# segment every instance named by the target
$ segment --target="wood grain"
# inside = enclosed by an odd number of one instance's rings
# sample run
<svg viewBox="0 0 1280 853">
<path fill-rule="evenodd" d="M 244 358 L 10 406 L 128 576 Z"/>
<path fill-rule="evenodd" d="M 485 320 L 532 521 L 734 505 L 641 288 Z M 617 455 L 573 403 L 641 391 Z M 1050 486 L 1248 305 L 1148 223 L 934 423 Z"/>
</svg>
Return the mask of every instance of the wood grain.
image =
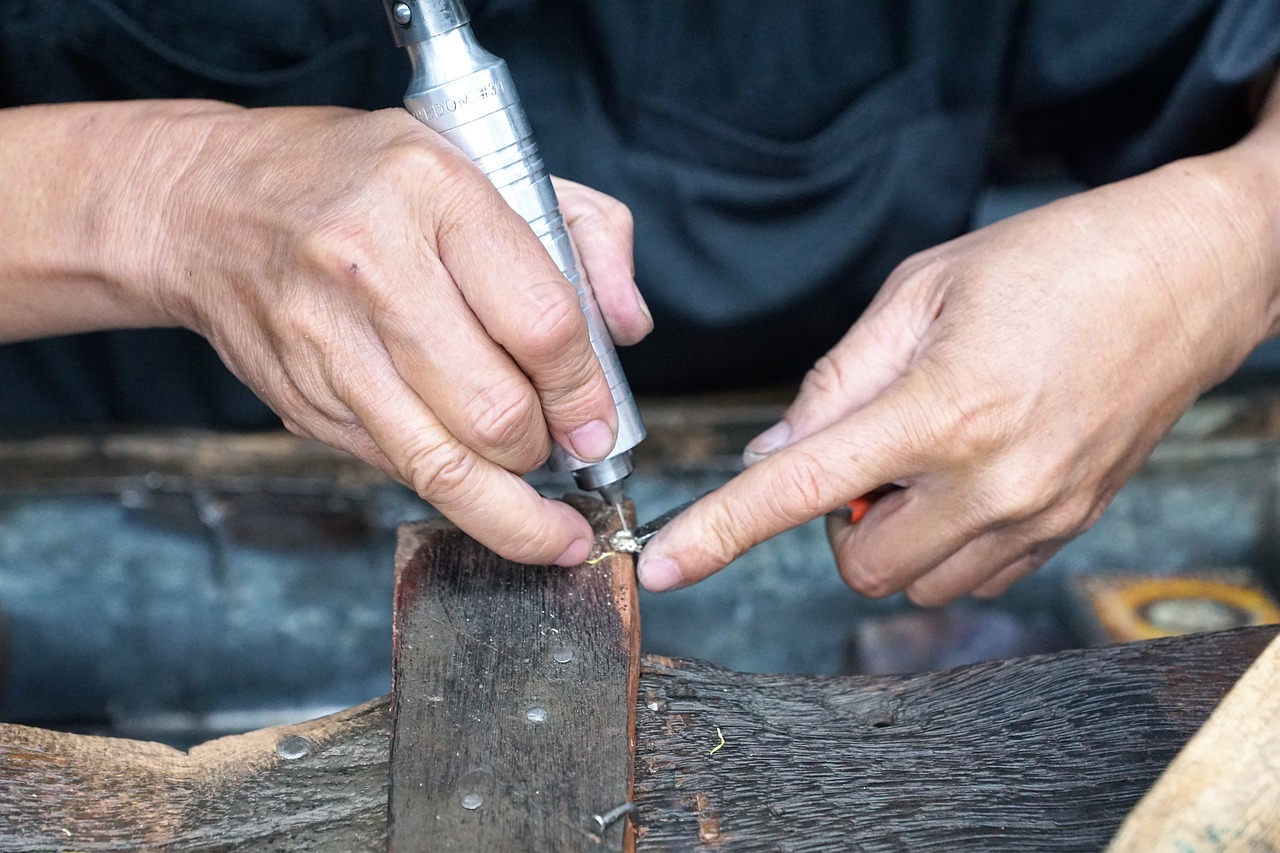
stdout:
<svg viewBox="0 0 1280 853">
<path fill-rule="evenodd" d="M 1124 823 L 1109 849 L 1110 853 L 1145 853 L 1164 850 L 1180 853 L 1251 853 L 1280 850 L 1280 639 L 1274 640 L 1234 687 L 1198 733 L 1176 758 Z"/>
<path fill-rule="evenodd" d="M 618 555 L 572 568 L 518 565 L 504 560 L 445 522 L 408 525 L 401 530 L 395 596 L 389 849 L 401 853 L 425 851 L 586 851 L 630 849 L 630 822 L 623 819 L 599 834 L 592 819 L 631 799 L 635 700 L 639 670 L 639 628 L 632 558 Z M 579 503 L 601 538 L 614 530 L 619 520 L 599 502 Z"/>
<path fill-rule="evenodd" d="M 1268 627 L 1023 658 L 906 677 L 824 679 L 736 673 L 686 661 L 649 660 L 641 681 L 636 789 L 641 851 L 1097 851 L 1104 847 L 1125 816 L 1277 629 Z"/>
<path fill-rule="evenodd" d="M 1103 848 L 1124 817 L 1278 629 L 1265 627 L 1056 654 L 907 677 L 825 679 L 739 674 L 695 662 L 645 658 L 638 692 L 636 802 L 638 851 L 932 851 L 1096 851 Z M 73 735 L 9 725 L 0 726 L 0 850 L 29 852 L 138 850 L 363 853 L 385 850 L 389 735 L 389 697 L 321 720 L 212 741 L 185 753 L 152 744 Z M 306 739 L 306 754 L 297 755 L 292 737 Z M 713 756 L 718 725 L 726 743 Z"/>
<path fill-rule="evenodd" d="M 0 725 L 0 851 L 30 853 L 165 850 L 211 853 L 238 851 L 320 851 L 327 853 L 360 853 L 385 850 L 389 722 L 387 697 L 308 723 L 267 729 L 211 741 L 184 752 L 155 743 L 78 735 L 13 725 Z"/>
</svg>

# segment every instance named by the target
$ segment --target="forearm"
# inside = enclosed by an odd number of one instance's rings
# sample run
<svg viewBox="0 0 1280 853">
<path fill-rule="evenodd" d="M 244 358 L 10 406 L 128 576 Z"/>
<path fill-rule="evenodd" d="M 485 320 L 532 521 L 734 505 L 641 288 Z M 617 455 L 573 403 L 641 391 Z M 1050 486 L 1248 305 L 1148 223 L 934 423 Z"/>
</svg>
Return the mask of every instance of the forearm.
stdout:
<svg viewBox="0 0 1280 853">
<path fill-rule="evenodd" d="M 0 111 L 0 186 L 6 187 L 6 201 L 0 213 L 0 342 L 103 329 L 174 324 L 150 287 L 152 257 L 162 238 L 165 196 L 197 144 L 172 131 L 180 116 L 238 109 L 213 102 L 151 101 L 34 106 Z"/>
</svg>

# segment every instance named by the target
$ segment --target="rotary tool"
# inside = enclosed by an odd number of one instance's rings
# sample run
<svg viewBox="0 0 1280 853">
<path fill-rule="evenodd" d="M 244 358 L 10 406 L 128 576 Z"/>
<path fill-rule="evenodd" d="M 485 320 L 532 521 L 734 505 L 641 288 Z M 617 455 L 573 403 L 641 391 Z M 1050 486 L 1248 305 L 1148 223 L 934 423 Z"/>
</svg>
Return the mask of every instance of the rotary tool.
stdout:
<svg viewBox="0 0 1280 853">
<path fill-rule="evenodd" d="M 579 296 L 587 321 L 591 343 L 612 393 L 617 413 L 617 439 L 609 457 L 591 464 L 573 457 L 564 447 L 555 446 L 547 466 L 553 471 L 571 472 L 579 488 L 597 492 L 620 512 L 624 497 L 623 482 L 633 469 L 632 450 L 645 436 L 645 430 L 602 315 L 581 269 L 548 173 L 538 150 L 505 61 L 484 50 L 474 37 L 468 12 L 459 0 L 383 0 L 396 43 L 408 51 L 414 70 L 403 102 L 410 113 L 465 153 L 495 186 L 506 201 L 527 222 Z"/>
</svg>

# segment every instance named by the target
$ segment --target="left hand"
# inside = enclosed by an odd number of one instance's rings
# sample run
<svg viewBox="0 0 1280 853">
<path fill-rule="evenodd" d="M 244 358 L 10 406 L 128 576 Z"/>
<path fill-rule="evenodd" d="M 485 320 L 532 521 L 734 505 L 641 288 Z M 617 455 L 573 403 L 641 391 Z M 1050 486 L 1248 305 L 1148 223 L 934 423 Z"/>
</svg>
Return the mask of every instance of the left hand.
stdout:
<svg viewBox="0 0 1280 853">
<path fill-rule="evenodd" d="M 639 579 L 651 591 L 698 582 L 767 537 L 818 517 L 885 483 L 905 487 L 882 498 L 857 525 L 830 519 L 828 528 L 839 571 L 852 588 L 874 598 L 903 590 L 918 604 L 938 605 L 969 592 L 992 597 L 1029 573 L 1097 519 L 1114 495 L 1197 396 L 1230 373 L 1276 326 L 1280 263 L 1273 159 L 1244 144 L 1217 155 L 1178 162 L 1137 178 L 1074 196 L 983 229 L 910 258 L 893 273 L 862 319 L 809 374 L 781 422 L 747 446 L 754 465 L 674 520 L 644 549 Z"/>
</svg>

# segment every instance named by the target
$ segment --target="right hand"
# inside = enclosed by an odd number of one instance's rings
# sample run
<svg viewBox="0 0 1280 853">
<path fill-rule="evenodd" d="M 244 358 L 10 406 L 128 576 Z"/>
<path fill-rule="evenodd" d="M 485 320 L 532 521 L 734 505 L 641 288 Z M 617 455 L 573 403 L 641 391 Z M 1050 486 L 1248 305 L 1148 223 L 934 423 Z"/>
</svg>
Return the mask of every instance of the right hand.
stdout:
<svg viewBox="0 0 1280 853">
<path fill-rule="evenodd" d="M 477 540 L 507 558 L 524 563 L 574 565 L 588 557 L 592 533 L 584 518 L 563 503 L 542 498 L 518 476 L 542 465 L 555 440 L 588 462 L 602 459 L 612 449 L 617 423 L 610 392 L 591 347 L 578 297 L 527 226 L 461 152 L 399 109 L 368 113 L 335 108 L 240 109 L 209 104 L 158 120 L 137 160 L 143 176 L 151 163 L 170 163 L 157 204 L 161 217 L 141 224 L 154 243 L 143 265 L 163 317 L 206 336 L 232 371 L 280 415 L 288 429 L 352 453 L 409 486 Z M 604 314 L 617 343 L 633 343 L 649 332 L 652 322 L 632 279 L 630 214 L 621 203 L 584 187 L 561 184 L 564 211 Z"/>
<path fill-rule="evenodd" d="M 822 515 L 886 483 L 902 487 L 878 500 L 858 524 L 828 518 L 828 531 L 840 573 L 852 588 L 874 598 L 902 590 L 918 605 L 939 606 L 965 594 L 997 596 L 1096 521 L 1111 499 L 1199 394 L 1228 376 L 1256 344 L 1280 330 L 1280 272 L 1277 138 L 1182 161 L 1028 211 L 917 254 L 900 265 L 847 335 L 816 365 L 781 421 L 747 446 L 752 467 L 686 510 L 645 546 L 637 571 L 646 588 L 656 591 L 703 580 L 761 540 Z"/>
</svg>

